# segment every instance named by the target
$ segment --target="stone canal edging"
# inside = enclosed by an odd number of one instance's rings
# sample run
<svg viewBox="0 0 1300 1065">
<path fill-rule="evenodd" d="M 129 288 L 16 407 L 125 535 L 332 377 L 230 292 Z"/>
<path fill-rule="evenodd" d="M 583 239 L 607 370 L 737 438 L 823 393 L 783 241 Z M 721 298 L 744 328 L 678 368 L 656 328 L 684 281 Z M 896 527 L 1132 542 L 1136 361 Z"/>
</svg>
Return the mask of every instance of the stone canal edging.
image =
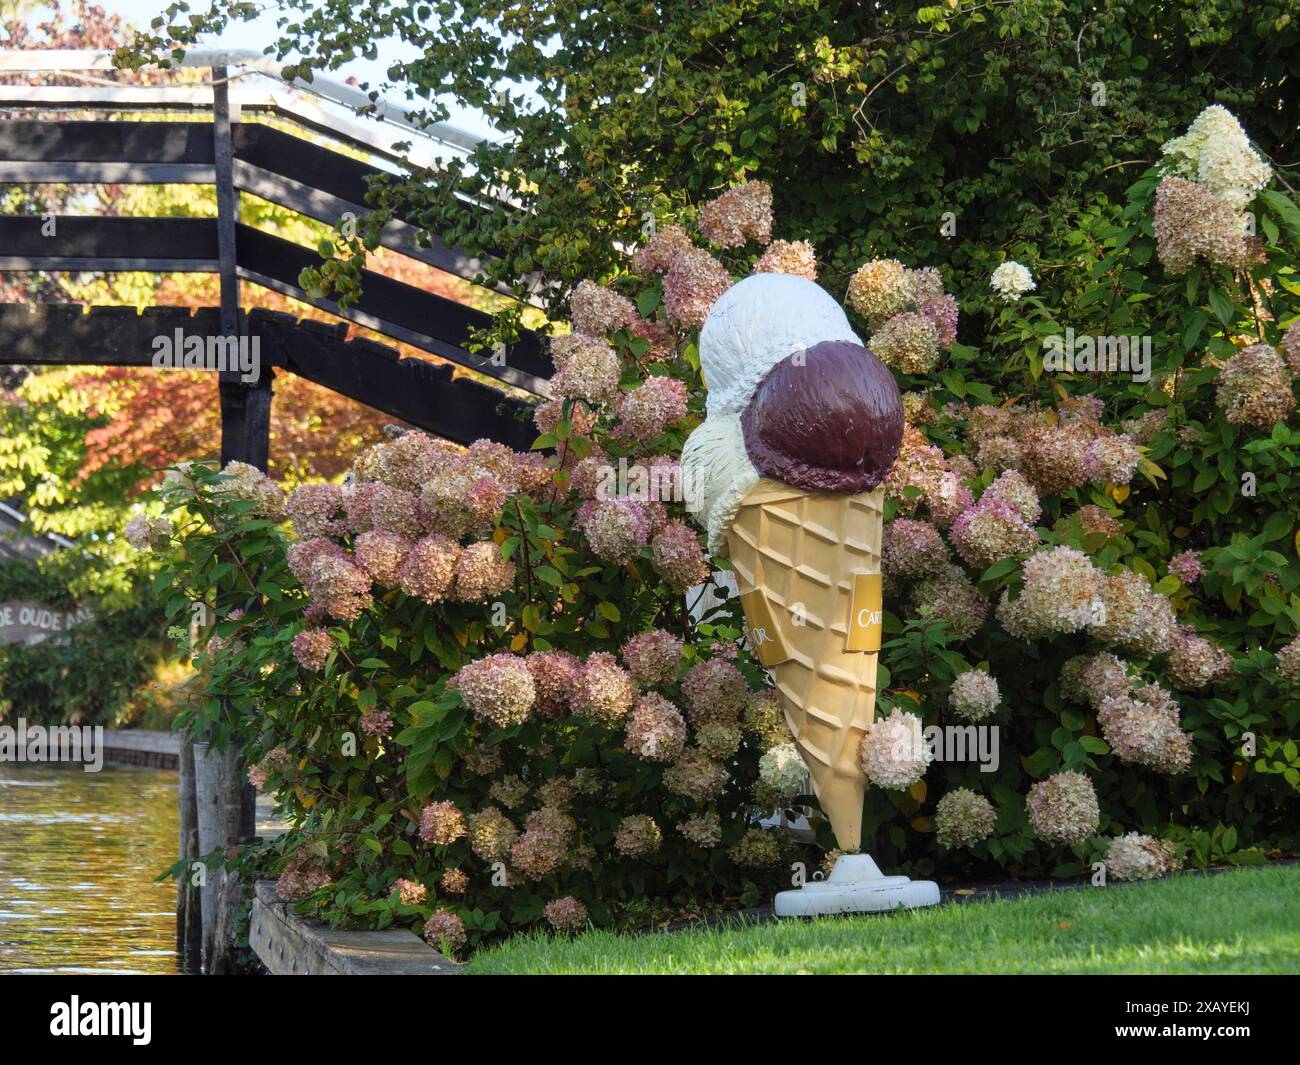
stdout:
<svg viewBox="0 0 1300 1065">
<path fill-rule="evenodd" d="M 272 975 L 447 975 L 456 973 L 462 969 L 408 930 L 356 931 L 333 929 L 324 923 L 295 915 L 278 896 L 273 880 L 256 881 L 250 932 L 250 946 Z"/>
</svg>

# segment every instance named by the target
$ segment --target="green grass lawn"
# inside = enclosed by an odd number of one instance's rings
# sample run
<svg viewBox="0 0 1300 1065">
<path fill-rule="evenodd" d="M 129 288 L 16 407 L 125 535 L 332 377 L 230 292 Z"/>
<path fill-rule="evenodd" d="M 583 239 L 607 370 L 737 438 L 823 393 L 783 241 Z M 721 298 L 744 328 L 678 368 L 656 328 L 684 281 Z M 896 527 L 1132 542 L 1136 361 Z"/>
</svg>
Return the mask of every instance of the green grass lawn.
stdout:
<svg viewBox="0 0 1300 1065">
<path fill-rule="evenodd" d="M 1122 884 L 884 914 L 737 925 L 724 929 L 628 936 L 594 930 L 569 941 L 544 935 L 523 936 L 476 956 L 468 970 L 475 974 L 601 974 L 982 973 L 1300 973 L 1300 867 L 1245 868 L 1213 876 L 1183 875 L 1159 882 Z"/>
</svg>

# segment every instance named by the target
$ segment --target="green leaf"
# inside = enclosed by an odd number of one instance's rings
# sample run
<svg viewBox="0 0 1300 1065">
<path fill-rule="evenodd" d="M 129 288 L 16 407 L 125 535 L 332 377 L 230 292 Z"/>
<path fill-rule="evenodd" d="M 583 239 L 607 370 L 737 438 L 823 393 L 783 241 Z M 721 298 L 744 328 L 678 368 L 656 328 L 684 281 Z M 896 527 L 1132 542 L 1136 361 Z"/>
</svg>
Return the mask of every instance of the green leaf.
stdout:
<svg viewBox="0 0 1300 1065">
<path fill-rule="evenodd" d="M 1288 197 L 1282 193 L 1274 190 L 1264 190 L 1258 196 L 1292 232 L 1296 237 L 1300 239 L 1300 208 Z"/>
<path fill-rule="evenodd" d="M 1261 535 L 1263 543 L 1269 543 L 1288 536 L 1291 532 L 1293 525 L 1293 519 L 1290 513 L 1280 511 L 1273 514 L 1265 523 Z"/>
<path fill-rule="evenodd" d="M 536 568 L 534 572 L 537 577 L 543 582 L 553 587 L 558 587 L 564 583 L 564 579 L 560 573 L 552 567 L 543 565 Z"/>
<path fill-rule="evenodd" d="M 1020 565 L 1020 560 L 1014 557 L 1008 557 L 1000 560 L 985 570 L 980 579 L 981 582 L 995 581 L 1006 575 L 1015 571 Z"/>
<path fill-rule="evenodd" d="M 1211 289 L 1208 294 L 1211 306 L 1217 318 L 1226 326 L 1230 326 L 1235 319 L 1233 301 L 1219 289 Z"/>
<path fill-rule="evenodd" d="M 641 293 L 637 300 L 637 309 L 642 318 L 650 318 L 658 307 L 660 303 L 660 292 L 657 285 Z"/>
<path fill-rule="evenodd" d="M 1205 310 L 1197 307 L 1188 317 L 1182 340 L 1182 345 L 1184 352 L 1190 351 L 1198 340 L 1205 325 L 1208 321 L 1210 316 Z"/>
</svg>

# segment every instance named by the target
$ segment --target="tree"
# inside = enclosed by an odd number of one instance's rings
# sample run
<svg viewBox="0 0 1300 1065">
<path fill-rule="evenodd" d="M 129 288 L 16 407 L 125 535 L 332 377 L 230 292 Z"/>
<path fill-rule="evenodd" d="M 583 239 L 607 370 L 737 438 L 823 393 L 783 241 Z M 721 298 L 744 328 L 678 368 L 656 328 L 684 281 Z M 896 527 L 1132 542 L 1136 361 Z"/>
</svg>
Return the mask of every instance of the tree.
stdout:
<svg viewBox="0 0 1300 1065">
<path fill-rule="evenodd" d="M 14 368 L 0 382 L 7 387 L 0 415 L 5 431 L 0 450 L 0 497 L 21 496 L 35 528 L 87 539 L 95 551 L 121 562 L 110 535 L 119 531 L 138 494 L 156 480 L 159 470 L 183 459 L 216 458 L 220 434 L 216 384 L 211 374 L 181 372 L 160 374 L 152 369 L 77 367 L 39 371 Z M 378 439 L 388 416 L 298 377 L 285 373 L 276 381 L 271 430 L 271 470 L 280 478 L 295 483 L 307 477 L 338 477 L 359 448 Z M 0 300 L 11 302 L 73 302 L 126 305 L 213 306 L 218 300 L 216 279 L 207 275 L 132 273 L 90 276 L 50 273 L 9 275 L 0 281 Z M 58 185 L 7 185 L 0 204 L 11 214 L 68 213 L 150 216 L 209 216 L 215 212 L 215 190 L 203 186 Z M 34 17 L 41 5 L 19 4 L 6 7 L 3 25 L 9 40 L 24 48 L 113 48 L 126 40 L 127 30 L 120 17 L 80 1 L 66 11 L 56 1 L 42 20 Z M 465 282 L 412 260 L 381 250 L 367 259 L 368 268 L 431 292 L 465 301 L 490 301 Z M 331 234 L 326 226 L 247 194 L 241 198 L 241 221 L 313 247 Z M 241 303 L 321 319 L 327 314 L 281 295 L 245 284 Z M 193 80 L 200 71 L 119 73 L 123 81 Z M 405 356 L 429 357 L 402 344 Z"/>
<path fill-rule="evenodd" d="M 389 188 L 374 198 L 378 213 L 402 209 L 449 241 L 503 256 L 492 272 L 509 282 L 534 269 L 560 279 L 609 276 L 619 265 L 615 247 L 643 240 L 643 225 L 691 216 L 691 206 L 750 176 L 772 183 L 785 230 L 817 244 L 832 289 L 865 257 L 885 254 L 952 269 L 962 290 L 999 260 L 1032 245 L 1047 262 L 1063 262 L 1076 215 L 1120 202 L 1125 187 L 1159 155 L 1159 146 L 1211 101 L 1230 105 L 1276 164 L 1295 163 L 1294 131 L 1300 122 L 1300 24 L 1281 2 L 1207 0 L 1171 6 L 1151 0 L 1026 0 L 1016 3 L 900 3 L 881 6 L 819 0 L 718 0 L 689 4 L 575 0 L 484 5 L 437 2 L 421 6 L 377 0 L 360 21 L 343 0 L 280 1 L 282 35 L 267 52 L 301 55 L 285 72 L 309 78 L 397 37 L 420 52 L 388 70 L 420 118 L 446 118 L 440 94 L 482 110 L 504 136 L 479 147 L 468 160 Z M 253 12 L 253 5 L 216 4 L 199 16 L 174 3 L 123 59 L 132 66 Z M 484 216 L 467 216 L 452 192 L 496 203 Z M 489 196 L 495 187 L 509 191 L 511 205 Z"/>
</svg>

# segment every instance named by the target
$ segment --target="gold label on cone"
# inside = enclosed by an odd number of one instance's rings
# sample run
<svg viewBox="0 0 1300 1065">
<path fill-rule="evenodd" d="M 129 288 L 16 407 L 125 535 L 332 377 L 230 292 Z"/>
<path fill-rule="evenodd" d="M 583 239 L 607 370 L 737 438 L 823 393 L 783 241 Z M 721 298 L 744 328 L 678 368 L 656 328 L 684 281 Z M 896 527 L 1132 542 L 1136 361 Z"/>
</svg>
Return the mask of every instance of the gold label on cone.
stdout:
<svg viewBox="0 0 1300 1065">
<path fill-rule="evenodd" d="M 854 584 L 846 647 L 846 651 L 865 652 L 878 652 L 881 648 L 883 625 L 883 594 L 881 574 L 858 573 L 854 575 Z"/>
<path fill-rule="evenodd" d="M 760 588 L 740 595 L 741 604 L 747 624 L 746 642 L 750 650 L 766 668 L 788 660 L 790 656 L 768 601 Z"/>
</svg>

